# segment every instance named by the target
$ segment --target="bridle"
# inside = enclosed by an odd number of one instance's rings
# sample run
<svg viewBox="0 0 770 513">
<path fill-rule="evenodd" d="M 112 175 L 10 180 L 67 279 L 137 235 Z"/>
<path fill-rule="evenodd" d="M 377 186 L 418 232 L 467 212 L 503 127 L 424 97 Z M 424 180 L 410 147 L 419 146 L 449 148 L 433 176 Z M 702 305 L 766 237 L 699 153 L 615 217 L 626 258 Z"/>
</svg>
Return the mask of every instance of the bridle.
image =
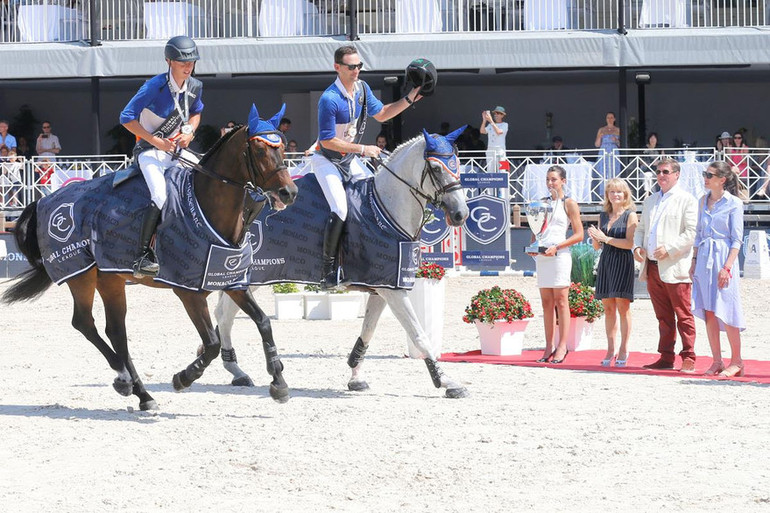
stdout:
<svg viewBox="0 0 770 513">
<path fill-rule="evenodd" d="M 261 187 L 256 185 L 256 183 L 265 183 L 265 176 L 259 168 L 254 159 L 253 153 L 250 149 L 252 140 L 257 140 L 271 147 L 281 147 L 283 134 L 277 130 L 256 132 L 247 139 L 247 145 L 243 154 L 250 180 L 246 182 L 241 182 L 224 176 L 193 161 L 181 155 L 181 148 L 177 147 L 173 152 L 169 152 L 174 159 L 209 177 L 231 186 L 238 187 L 265 197 L 270 198 Z M 281 164 L 272 170 L 273 175 L 288 168 L 281 160 Z M 273 134 L 278 135 L 282 138 L 278 143 L 272 141 L 265 136 Z"/>
<path fill-rule="evenodd" d="M 423 211 L 428 203 L 437 208 L 443 203 L 443 196 L 462 188 L 459 177 L 450 171 L 443 162 L 441 158 L 456 158 L 455 153 L 443 153 L 431 151 L 425 151 L 424 156 L 425 163 L 420 179 L 419 188 L 411 184 L 392 170 L 378 157 L 374 158 L 379 165 L 407 187 L 415 200 Z M 437 182 L 431 160 L 440 164 L 449 174 L 457 179 L 443 186 Z M 387 210 L 379 196 L 377 189 L 373 187 L 375 196 L 383 209 L 393 223 L 398 225 L 392 213 Z M 415 235 L 410 235 L 413 240 L 418 240 L 422 229 L 430 218 L 424 215 Z M 423 192 L 424 185 L 428 177 L 434 190 L 433 196 L 429 196 Z M 403 227 L 397 226 L 403 233 L 407 233 Z M 420 199 L 421 197 L 425 202 L 424 204 Z"/>
</svg>

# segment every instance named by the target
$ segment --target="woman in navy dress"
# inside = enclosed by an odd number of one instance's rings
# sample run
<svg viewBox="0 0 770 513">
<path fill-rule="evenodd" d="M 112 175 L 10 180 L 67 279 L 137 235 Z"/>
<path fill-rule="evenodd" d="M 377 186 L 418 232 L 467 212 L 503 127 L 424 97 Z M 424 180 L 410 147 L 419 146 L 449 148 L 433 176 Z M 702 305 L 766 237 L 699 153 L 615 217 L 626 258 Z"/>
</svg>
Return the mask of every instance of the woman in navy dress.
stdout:
<svg viewBox="0 0 770 513">
<path fill-rule="evenodd" d="M 628 343 L 631 331 L 631 319 L 630 304 L 633 300 L 634 278 L 634 262 L 632 252 L 634 234 L 638 221 L 629 186 L 623 179 L 613 178 L 607 182 L 604 197 L 604 212 L 600 213 L 599 227 L 589 227 L 588 233 L 591 238 L 595 249 L 603 248 L 598 266 L 595 297 L 602 300 L 605 312 L 605 327 L 608 345 L 605 357 L 601 362 L 601 366 L 610 366 L 614 358 L 616 367 L 625 367 L 628 359 Z M 618 315 L 620 319 L 621 344 L 617 354 L 615 348 Z"/>
</svg>

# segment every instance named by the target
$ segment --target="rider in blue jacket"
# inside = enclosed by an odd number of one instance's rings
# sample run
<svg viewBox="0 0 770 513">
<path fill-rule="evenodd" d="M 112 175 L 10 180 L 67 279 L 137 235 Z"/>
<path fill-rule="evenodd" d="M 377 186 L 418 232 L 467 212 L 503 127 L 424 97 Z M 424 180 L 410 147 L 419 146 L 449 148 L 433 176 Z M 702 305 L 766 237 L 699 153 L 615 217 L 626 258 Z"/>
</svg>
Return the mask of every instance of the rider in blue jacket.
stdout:
<svg viewBox="0 0 770 513">
<path fill-rule="evenodd" d="M 169 68 L 167 72 L 157 75 L 146 82 L 124 108 L 120 116 L 120 122 L 137 137 L 134 155 L 150 191 L 151 204 L 144 211 L 139 243 L 139 255 L 133 266 L 134 277 L 157 276 L 159 268 L 154 252 L 150 247 L 150 242 L 158 222 L 167 197 L 165 175 L 165 170 L 176 163 L 171 154 L 178 148 L 183 149 L 188 147 L 200 122 L 203 105 L 201 100 L 202 83 L 192 76 L 199 55 L 195 42 L 187 36 L 176 36 L 168 41 L 165 47 L 165 58 Z M 187 153 L 184 157 L 195 160 L 194 155 Z"/>
<path fill-rule="evenodd" d="M 384 122 L 398 115 L 424 95 L 425 85 L 429 82 L 429 92 L 432 93 L 435 82 L 435 68 L 429 73 L 422 75 L 419 82 L 409 80 L 415 86 L 403 98 L 386 105 L 374 96 L 369 85 L 358 79 L 363 64 L 355 47 L 349 44 L 336 49 L 334 56 L 334 67 L 338 79 L 320 96 L 318 108 L 319 138 L 316 151 L 311 158 L 311 166 L 332 212 L 325 225 L 323 246 L 321 287 L 325 289 L 337 286 L 337 270 L 336 259 L 347 213 L 347 199 L 343 183 L 360 180 L 371 174 L 359 157 L 379 157 L 381 150 L 378 146 L 361 144 L 367 118 L 371 116 L 379 122 Z"/>
</svg>

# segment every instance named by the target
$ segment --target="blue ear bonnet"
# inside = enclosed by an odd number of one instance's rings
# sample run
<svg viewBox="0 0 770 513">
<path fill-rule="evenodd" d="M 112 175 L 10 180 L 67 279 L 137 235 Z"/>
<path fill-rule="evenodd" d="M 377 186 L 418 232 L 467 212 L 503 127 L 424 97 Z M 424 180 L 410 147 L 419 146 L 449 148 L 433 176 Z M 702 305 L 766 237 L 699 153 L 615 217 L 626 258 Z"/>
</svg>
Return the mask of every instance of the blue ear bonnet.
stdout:
<svg viewBox="0 0 770 513">
<path fill-rule="evenodd" d="M 425 159 L 439 163 L 447 171 L 453 176 L 457 177 L 459 170 L 459 161 L 454 152 L 454 143 L 459 136 L 465 129 L 467 125 L 464 126 L 454 131 L 446 136 L 435 134 L 430 134 L 424 129 L 422 130 L 424 138 L 426 142 L 426 149 L 424 155 Z"/>
<path fill-rule="evenodd" d="M 283 137 L 278 131 L 280 120 L 284 115 L 286 107 L 284 103 L 278 113 L 273 116 L 270 120 L 261 120 L 256 107 L 253 103 L 249 116 L 248 127 L 248 133 L 250 137 L 257 137 L 264 142 L 272 146 L 280 146 L 283 141 Z"/>
</svg>

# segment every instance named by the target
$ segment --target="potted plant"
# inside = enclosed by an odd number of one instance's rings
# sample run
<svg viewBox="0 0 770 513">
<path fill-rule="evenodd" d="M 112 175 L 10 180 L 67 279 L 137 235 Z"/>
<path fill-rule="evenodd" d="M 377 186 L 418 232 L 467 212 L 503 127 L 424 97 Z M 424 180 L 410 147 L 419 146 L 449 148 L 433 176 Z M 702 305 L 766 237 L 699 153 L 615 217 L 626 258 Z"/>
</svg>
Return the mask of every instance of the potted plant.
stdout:
<svg viewBox="0 0 770 513">
<path fill-rule="evenodd" d="M 418 319 L 430 342 L 430 348 L 436 357 L 440 355 L 443 336 L 443 328 L 445 297 L 445 283 L 443 279 L 445 275 L 445 268 L 438 264 L 422 261 L 416 273 L 414 287 L 407 293 Z M 424 357 L 415 346 L 412 340 L 407 337 L 407 343 L 408 353 L 411 358 L 420 358 Z"/>
<path fill-rule="evenodd" d="M 481 343 L 481 353 L 487 355 L 516 355 L 521 354 L 523 346 L 523 335 L 530 318 L 534 316 L 530 304 L 522 294 L 513 289 L 504 289 L 497 286 L 488 289 L 481 290 L 471 299 L 470 304 L 466 307 L 463 321 L 467 323 L 474 323 L 478 331 Z"/>
<path fill-rule="evenodd" d="M 571 283 L 569 291 L 570 325 L 567 346 L 570 351 L 582 350 L 591 348 L 593 340 L 594 321 L 602 316 L 604 311 L 602 302 L 595 298 L 593 288 L 583 283 Z M 559 334 L 557 330 L 555 343 L 559 342 Z"/>
<path fill-rule="evenodd" d="M 289 319 L 302 319 L 303 315 L 303 311 L 304 299 L 296 283 L 278 283 L 272 285 L 275 303 L 275 317 L 280 320 Z"/>
<path fill-rule="evenodd" d="M 311 320 L 347 320 L 357 318 L 361 309 L 363 294 L 359 292 L 350 292 L 344 289 L 336 289 L 328 292 L 320 290 L 320 286 L 315 284 L 308 284 L 304 286 L 305 293 L 304 296 L 304 318 Z"/>
</svg>

